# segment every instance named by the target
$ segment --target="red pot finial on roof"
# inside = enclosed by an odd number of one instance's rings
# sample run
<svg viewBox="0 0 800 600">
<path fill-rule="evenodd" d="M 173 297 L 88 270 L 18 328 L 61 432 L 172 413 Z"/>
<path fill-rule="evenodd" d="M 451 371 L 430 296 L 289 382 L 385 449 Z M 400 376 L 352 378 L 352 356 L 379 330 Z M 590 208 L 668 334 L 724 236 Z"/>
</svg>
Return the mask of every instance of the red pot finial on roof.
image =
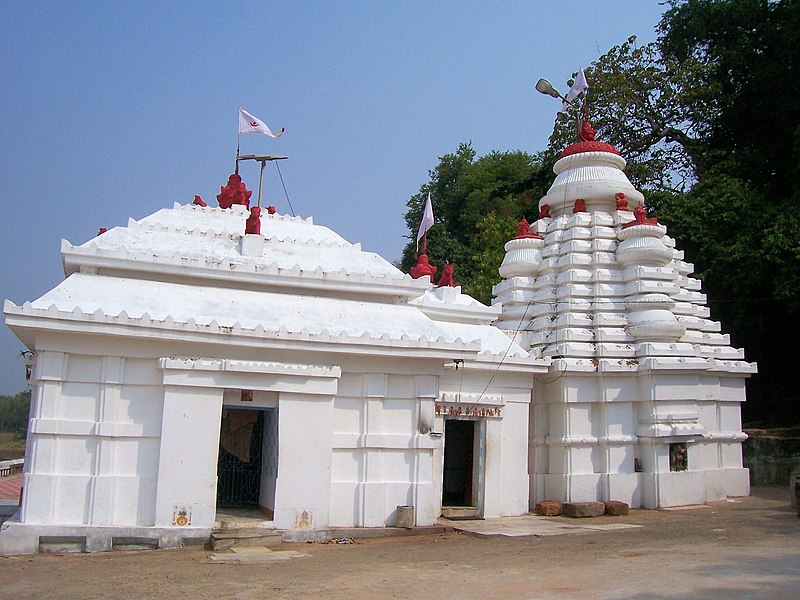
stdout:
<svg viewBox="0 0 800 600">
<path fill-rule="evenodd" d="M 198 195 L 194 195 L 194 199 L 192 204 L 195 205 L 202 207 L 207 207 L 207 203 Z"/>
<path fill-rule="evenodd" d="M 584 199 L 576 199 L 573 209 L 573 214 L 583 212 L 587 212 L 586 204 Z"/>
<path fill-rule="evenodd" d="M 271 215 L 276 213 L 276 207 L 273 205 L 269 205 L 267 208 L 267 212 Z"/>
<path fill-rule="evenodd" d="M 545 218 L 549 218 L 551 217 L 550 212 L 550 205 L 548 204 L 544 204 L 540 207 L 539 214 L 539 219 Z"/>
<path fill-rule="evenodd" d="M 615 194 L 616 210 L 628 210 L 628 200 L 626 196 L 623 192 L 619 192 Z"/>
<path fill-rule="evenodd" d="M 438 270 L 436 266 L 430 264 L 427 254 L 422 253 L 418 257 L 417 265 L 412 266 L 410 272 L 411 276 L 416 279 L 427 275 L 433 278 L 437 270 Z"/>
</svg>

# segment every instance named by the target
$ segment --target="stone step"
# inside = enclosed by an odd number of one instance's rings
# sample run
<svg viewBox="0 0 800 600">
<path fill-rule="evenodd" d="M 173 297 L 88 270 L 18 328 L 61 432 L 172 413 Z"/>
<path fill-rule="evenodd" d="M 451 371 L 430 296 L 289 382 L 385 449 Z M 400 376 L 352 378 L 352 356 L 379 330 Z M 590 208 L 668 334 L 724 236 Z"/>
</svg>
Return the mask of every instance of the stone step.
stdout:
<svg viewBox="0 0 800 600">
<path fill-rule="evenodd" d="M 280 531 L 264 528 L 251 528 L 234 530 L 224 529 L 219 529 L 212 532 L 211 539 L 211 543 L 213 551 L 220 551 L 238 547 L 259 547 L 270 548 L 278 546 L 282 543 L 282 535 Z"/>
<path fill-rule="evenodd" d="M 457 520 L 482 519 L 478 508 L 474 506 L 442 506 L 442 517 Z"/>
</svg>

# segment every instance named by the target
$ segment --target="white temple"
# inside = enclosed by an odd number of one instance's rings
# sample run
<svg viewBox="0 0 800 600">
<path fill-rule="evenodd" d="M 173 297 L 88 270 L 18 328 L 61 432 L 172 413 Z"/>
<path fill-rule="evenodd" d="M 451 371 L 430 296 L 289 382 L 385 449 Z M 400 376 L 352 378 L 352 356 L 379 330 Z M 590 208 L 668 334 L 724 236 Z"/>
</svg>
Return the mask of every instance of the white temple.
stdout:
<svg viewBox="0 0 800 600">
<path fill-rule="evenodd" d="M 245 234 L 246 206 L 219 208 L 177 204 L 76 246 L 64 241 L 61 250 L 66 280 L 39 299 L 19 306 L 5 301 L 6 323 L 31 351 L 32 401 L 20 511 L 0 528 L 0 554 L 36 553 L 42 539 L 82 539 L 86 551 L 107 550 L 123 539 L 155 539 L 163 548 L 209 537 L 221 507 L 251 503 L 275 529 L 316 531 L 333 527 L 384 527 L 396 524 L 399 506 L 413 506 L 416 525 L 433 525 L 447 505 L 467 507 L 483 517 L 525 514 L 539 500 L 622 500 L 634 507 L 658 507 L 705 502 L 749 493 L 748 472 L 742 468 L 740 411 L 746 377 L 755 370 L 709 319 L 697 279 L 661 225 L 630 212 L 643 202 L 622 171 L 626 162 L 608 145 L 586 140 L 567 149 L 555 168 L 557 179 L 541 203 L 542 217 L 508 245 L 494 307 L 486 307 L 453 287 L 433 287 L 428 278 L 414 279 L 311 220 L 265 213 L 259 234 Z"/>
<path fill-rule="evenodd" d="M 693 269 L 656 219 L 646 219 L 643 194 L 635 190 L 623 172 L 626 162 L 612 146 L 594 140 L 594 132 L 586 121 L 579 141 L 565 149 L 554 166 L 556 180 L 540 203 L 540 217 L 529 231 L 506 244 L 507 253 L 499 272 L 504 280 L 494 288 L 497 303 L 502 303 L 502 315 L 495 324 L 535 357 L 552 359 L 547 376 L 536 378 L 530 414 L 529 463 L 531 504 L 544 499 L 577 501 L 622 500 L 634 507 L 652 508 L 696 504 L 749 494 L 749 472 L 742 467 L 740 403 L 745 401 L 745 379 L 757 370 L 755 363 L 744 362 L 743 351 L 731 347 L 718 322 L 711 321 L 699 280 L 690 277 Z"/>
</svg>

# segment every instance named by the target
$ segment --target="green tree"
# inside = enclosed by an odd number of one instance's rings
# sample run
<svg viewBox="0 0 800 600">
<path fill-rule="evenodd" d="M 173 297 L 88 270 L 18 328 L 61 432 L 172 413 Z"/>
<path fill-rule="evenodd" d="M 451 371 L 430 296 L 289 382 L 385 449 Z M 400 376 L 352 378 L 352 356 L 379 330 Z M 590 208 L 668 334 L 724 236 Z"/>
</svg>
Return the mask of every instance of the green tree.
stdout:
<svg viewBox="0 0 800 600">
<path fill-rule="evenodd" d="M 598 138 L 615 146 L 628 161 L 627 175 L 636 188 L 663 191 L 682 191 L 691 185 L 709 162 L 706 158 L 707 147 L 701 143 L 707 121 L 716 109 L 716 84 L 710 77 L 712 68 L 696 60 L 678 61 L 662 57 L 656 42 L 641 46 L 636 44 L 636 37 L 632 36 L 621 45 L 613 47 L 585 70 L 590 86 L 588 97 L 592 124 L 598 131 Z M 567 111 L 568 118 L 557 121 L 550 139 L 549 153 L 556 154 L 576 139 L 581 113 L 577 106 Z"/>
<path fill-rule="evenodd" d="M 31 396 L 30 391 L 24 391 L 12 396 L 0 396 L 0 431 L 17 433 L 24 437 L 27 431 L 27 428 Z"/>
<path fill-rule="evenodd" d="M 420 192 L 409 199 L 405 218 L 410 234 L 400 265 L 407 272 L 415 262 L 416 236 L 427 196 L 430 191 L 436 224 L 428 231 L 428 254 L 431 262 L 441 268 L 447 258 L 455 265 L 455 280 L 465 291 L 485 303 L 491 302 L 491 287 L 500 280 L 497 270 L 502 259 L 504 243 L 513 236 L 517 223 L 523 215 L 532 220 L 538 213 L 538 201 L 550 185 L 552 176 L 544 154 L 533 156 L 521 151 L 494 152 L 476 159 L 476 153 L 469 143 L 462 143 L 454 153 L 440 157 L 439 164 L 429 172 L 430 180 L 420 187 Z"/>
</svg>

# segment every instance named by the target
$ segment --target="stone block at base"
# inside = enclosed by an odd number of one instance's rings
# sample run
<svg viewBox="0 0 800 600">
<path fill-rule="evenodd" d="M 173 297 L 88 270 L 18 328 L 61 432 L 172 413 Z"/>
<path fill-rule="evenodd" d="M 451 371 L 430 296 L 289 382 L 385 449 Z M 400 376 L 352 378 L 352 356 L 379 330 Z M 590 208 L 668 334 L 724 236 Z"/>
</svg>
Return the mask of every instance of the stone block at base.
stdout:
<svg viewBox="0 0 800 600">
<path fill-rule="evenodd" d="M 619 501 L 604 501 L 605 510 L 605 514 L 612 516 L 624 516 L 629 514 L 629 506 L 627 503 Z"/>
<path fill-rule="evenodd" d="M 577 518 L 594 517 L 603 515 L 606 509 L 604 502 L 576 502 L 572 503 L 563 503 L 563 512 L 564 516 Z"/>
<path fill-rule="evenodd" d="M 542 516 L 558 516 L 562 514 L 562 506 L 560 502 L 554 501 L 541 501 L 536 504 L 534 510 L 535 514 Z"/>
</svg>

